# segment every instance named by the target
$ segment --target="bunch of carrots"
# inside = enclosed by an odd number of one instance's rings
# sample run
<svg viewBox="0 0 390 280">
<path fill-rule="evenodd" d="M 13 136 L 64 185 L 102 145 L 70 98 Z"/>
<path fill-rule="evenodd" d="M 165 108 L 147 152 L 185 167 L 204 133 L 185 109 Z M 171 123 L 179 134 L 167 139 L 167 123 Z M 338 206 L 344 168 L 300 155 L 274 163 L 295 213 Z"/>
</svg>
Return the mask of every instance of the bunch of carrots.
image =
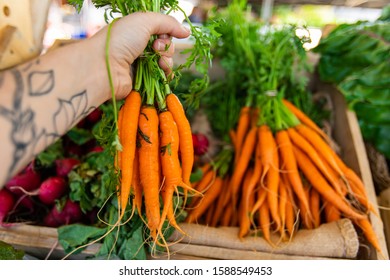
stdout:
<svg viewBox="0 0 390 280">
<path fill-rule="evenodd" d="M 179 231 L 184 232 L 176 225 L 174 195 L 180 196 L 183 190 L 185 198 L 188 192 L 197 192 L 191 187 L 190 178 L 194 161 L 194 156 L 191 127 L 181 103 L 177 96 L 173 92 L 166 95 L 159 94 L 160 106 L 155 108 L 153 96 L 145 99 L 144 103 L 141 94 L 137 91 L 133 90 L 128 96 L 120 110 L 118 118 L 119 131 L 119 138 L 122 145 L 122 150 L 118 151 L 116 161 L 120 176 L 120 184 L 118 188 L 118 197 L 120 217 L 124 216 L 130 197 L 132 202 L 132 211 L 137 210 L 139 216 L 146 214 L 146 224 L 152 238 L 157 244 L 163 244 L 164 240 L 163 228 L 166 221 Z M 160 197 L 162 201 L 162 210 L 160 213 Z"/>
<path fill-rule="evenodd" d="M 368 214 L 372 212 L 377 214 L 369 200 L 364 185 L 355 172 L 346 165 L 330 146 L 328 136 L 305 114 L 286 99 L 276 96 L 264 96 L 258 106 L 242 106 L 236 127 L 230 131 L 230 137 L 233 148 L 229 171 L 220 176 L 218 167 L 214 168 L 214 161 L 205 164 L 202 168 L 204 176 L 192 185 L 200 192 L 204 193 L 203 197 L 196 200 L 189 206 L 186 222 L 206 224 L 210 226 L 239 226 L 239 239 L 258 231 L 273 246 L 278 246 L 271 238 L 271 233 L 279 233 L 280 241 L 287 241 L 292 239 L 296 231 L 302 228 L 313 229 L 324 223 L 335 221 L 343 217 L 351 219 L 355 225 L 361 229 L 367 239 L 377 251 L 381 251 L 378 240 L 370 222 Z M 225 148 L 221 153 L 226 153 Z"/>
<path fill-rule="evenodd" d="M 97 8 L 104 7 L 108 10 L 106 16 L 119 13 L 123 16 L 136 12 L 143 12 L 150 11 L 168 14 L 174 11 L 182 12 L 191 30 L 191 37 L 194 41 L 193 47 L 186 52 L 189 56 L 183 64 L 172 70 L 172 74 L 168 78 L 159 65 L 160 56 L 152 47 L 156 36 L 152 36 L 143 53 L 134 63 L 134 79 L 133 89 L 126 98 L 121 107 L 117 109 L 110 67 L 109 55 L 109 43 L 111 28 L 116 18 L 109 24 L 106 45 L 106 64 L 109 77 L 113 103 L 114 124 L 110 124 L 113 137 L 109 139 L 110 150 L 113 154 L 115 168 L 112 182 L 117 193 L 118 211 L 117 220 L 109 232 L 129 221 L 135 213 L 143 220 L 149 231 L 148 240 L 149 236 L 155 245 L 165 246 L 165 230 L 171 226 L 181 231 L 177 224 L 175 211 L 180 204 L 187 200 L 187 196 L 193 193 L 198 193 L 191 187 L 190 178 L 194 161 L 194 151 L 191 128 L 180 100 L 172 91 L 170 87 L 173 81 L 178 82 L 181 69 L 191 67 L 193 63 L 197 63 L 196 69 L 202 76 L 190 83 L 195 95 L 206 87 L 208 82 L 207 70 L 211 59 L 210 48 L 211 42 L 216 33 L 205 35 L 200 26 L 194 26 L 177 1 L 164 1 L 160 0 L 144 1 L 119 0 L 115 1 L 92 1 Z M 190 100 L 184 99 L 187 103 L 196 102 L 197 97 L 191 96 Z"/>
</svg>

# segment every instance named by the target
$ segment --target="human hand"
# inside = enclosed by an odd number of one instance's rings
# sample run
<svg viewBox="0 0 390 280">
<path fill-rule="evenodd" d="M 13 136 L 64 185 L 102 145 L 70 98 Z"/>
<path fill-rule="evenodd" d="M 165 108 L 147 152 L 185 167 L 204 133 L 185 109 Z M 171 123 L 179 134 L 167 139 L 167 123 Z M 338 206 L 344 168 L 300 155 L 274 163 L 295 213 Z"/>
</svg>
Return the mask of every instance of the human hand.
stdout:
<svg viewBox="0 0 390 280">
<path fill-rule="evenodd" d="M 164 15 L 159 13 L 147 12 L 138 12 L 122 18 L 115 22 L 111 30 L 109 50 L 110 65 L 113 75 L 116 98 L 121 99 L 125 98 L 132 88 L 131 64 L 142 54 L 147 45 L 149 40 L 152 35 L 159 35 L 153 44 L 153 48 L 160 53 L 161 57 L 158 63 L 168 77 L 172 73 L 174 46 L 171 40 L 172 37 L 181 38 L 185 38 L 190 35 L 190 31 L 184 27 L 174 18 L 168 15 Z M 107 27 L 95 37 L 107 36 Z"/>
</svg>

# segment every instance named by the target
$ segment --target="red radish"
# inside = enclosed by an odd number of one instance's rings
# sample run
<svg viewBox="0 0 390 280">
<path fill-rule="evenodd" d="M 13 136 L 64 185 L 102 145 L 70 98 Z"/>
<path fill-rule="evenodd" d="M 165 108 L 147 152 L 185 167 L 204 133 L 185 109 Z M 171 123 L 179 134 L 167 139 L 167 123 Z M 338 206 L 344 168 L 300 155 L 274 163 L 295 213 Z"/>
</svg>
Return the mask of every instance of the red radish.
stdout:
<svg viewBox="0 0 390 280">
<path fill-rule="evenodd" d="M 58 227 L 63 225 L 70 224 L 78 222 L 83 218 L 83 214 L 79 204 L 68 199 L 65 204 L 62 210 L 60 212 L 58 209 L 55 204 L 53 207 L 49 213 L 48 213 L 44 219 L 44 224 L 45 226 L 54 227 Z"/>
<path fill-rule="evenodd" d="M 30 192 L 37 189 L 40 186 L 41 182 L 41 176 L 36 172 L 31 169 L 27 168 L 25 172 L 20 173 L 16 175 L 7 182 L 5 186 L 8 190 L 15 194 L 20 196 L 27 192 Z"/>
<path fill-rule="evenodd" d="M 64 158 L 62 159 L 58 159 L 55 161 L 56 171 L 56 175 L 62 177 L 66 177 L 72 169 L 76 166 L 80 164 L 80 160 L 79 160 L 75 158 Z"/>
<path fill-rule="evenodd" d="M 34 202 L 30 195 L 26 194 L 23 195 L 17 198 L 16 206 L 14 207 L 19 208 L 19 206 L 27 209 L 31 211 L 34 211 Z"/>
<path fill-rule="evenodd" d="M 86 125 L 86 119 L 84 118 L 85 119 L 81 119 L 76 125 L 77 128 L 84 128 Z"/>
<path fill-rule="evenodd" d="M 91 152 L 96 152 L 94 153 L 99 152 L 103 152 L 104 150 L 105 149 L 101 146 L 96 146 L 92 148 L 88 151 Z"/>
<path fill-rule="evenodd" d="M 209 146 L 209 141 L 207 137 L 204 134 L 200 133 L 193 133 L 192 137 L 193 139 L 194 151 L 195 155 L 196 155 L 200 156 L 205 154 L 208 150 Z"/>
<path fill-rule="evenodd" d="M 45 181 L 44 180 L 39 188 L 39 193 L 38 193 L 40 201 L 47 205 L 51 205 L 55 203 L 56 200 L 60 198 L 66 193 L 68 185 L 63 177 L 55 176 L 47 178 Z"/>
<path fill-rule="evenodd" d="M 86 119 L 89 123 L 94 124 L 98 122 L 99 121 L 100 121 L 102 114 L 102 110 L 99 108 L 97 108 L 89 114 L 87 115 Z"/>
<path fill-rule="evenodd" d="M 3 226 L 3 221 L 14 207 L 15 203 L 15 199 L 11 192 L 6 189 L 1 189 L 0 192 L 0 225 Z"/>
</svg>

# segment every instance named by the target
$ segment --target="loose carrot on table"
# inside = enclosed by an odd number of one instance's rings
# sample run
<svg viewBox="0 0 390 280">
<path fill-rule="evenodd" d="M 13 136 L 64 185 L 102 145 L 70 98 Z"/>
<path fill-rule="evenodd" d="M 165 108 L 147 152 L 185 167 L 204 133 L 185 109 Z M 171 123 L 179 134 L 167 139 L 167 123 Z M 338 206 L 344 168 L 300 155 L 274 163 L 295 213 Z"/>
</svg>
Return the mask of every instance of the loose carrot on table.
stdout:
<svg viewBox="0 0 390 280">
<path fill-rule="evenodd" d="M 121 171 L 121 175 L 120 202 L 119 206 L 121 218 L 124 215 L 129 198 L 131 190 L 132 181 L 134 165 L 134 161 L 136 146 L 136 141 L 138 125 L 138 118 L 141 106 L 141 97 L 139 92 L 133 90 L 126 98 L 123 107 L 121 108 L 122 114 L 120 122 L 120 140 L 122 147 L 120 165 Z"/>
<path fill-rule="evenodd" d="M 138 153 L 139 151 L 139 162 L 140 182 L 142 186 L 144 194 L 145 209 L 147 221 L 147 225 L 153 239 L 156 240 L 157 236 L 157 232 L 160 222 L 160 212 L 159 189 L 161 184 L 160 179 L 160 160 L 159 155 L 160 155 L 159 132 L 159 118 L 155 106 L 142 106 L 139 116 L 138 126 L 139 142 Z"/>
</svg>

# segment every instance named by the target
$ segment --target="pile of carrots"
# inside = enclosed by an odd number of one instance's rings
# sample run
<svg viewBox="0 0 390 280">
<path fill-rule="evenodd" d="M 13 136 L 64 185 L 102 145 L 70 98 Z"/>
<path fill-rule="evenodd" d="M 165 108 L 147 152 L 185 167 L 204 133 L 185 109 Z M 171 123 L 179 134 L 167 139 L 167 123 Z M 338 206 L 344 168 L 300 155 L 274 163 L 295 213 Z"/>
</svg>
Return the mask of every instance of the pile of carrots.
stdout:
<svg viewBox="0 0 390 280">
<path fill-rule="evenodd" d="M 204 193 L 203 197 L 194 199 L 188 207 L 186 222 L 205 224 L 212 226 L 232 226 L 239 227 L 239 239 L 258 232 L 273 246 L 278 246 L 271 239 L 271 233 L 279 233 L 281 242 L 291 240 L 300 228 L 312 229 L 318 227 L 323 223 L 331 222 L 344 217 L 352 220 L 355 225 L 361 229 L 367 239 L 377 251 L 381 251 L 378 240 L 370 222 L 368 214 L 372 212 L 377 214 L 369 200 L 363 183 L 356 173 L 346 165 L 330 146 L 328 136 L 305 114 L 290 102 L 281 97 L 267 97 L 267 101 L 258 106 L 242 106 L 236 127 L 230 131 L 231 147 L 230 170 L 221 174 L 218 160 L 205 163 L 201 168 L 204 175 L 199 181 L 193 183 L 193 187 L 198 191 Z M 229 153 L 224 148 L 220 154 Z"/>
<path fill-rule="evenodd" d="M 118 114 L 118 132 L 122 150 L 117 151 L 116 164 L 119 173 L 118 200 L 120 219 L 124 217 L 130 199 L 132 214 L 136 209 L 140 217 L 146 216 L 145 223 L 155 244 L 163 245 L 165 241 L 163 230 L 166 220 L 172 226 L 181 231 L 177 224 L 174 212 L 174 195 L 180 195 L 182 191 L 186 195 L 190 192 L 194 191 L 191 186 L 190 179 L 194 161 L 194 155 L 191 128 L 180 101 L 174 92 L 160 97 L 159 107 L 154 105 L 154 98 L 145 98 L 137 91 L 133 90 L 126 99 Z M 162 211 L 160 211 L 160 198 L 162 202 Z"/>
</svg>

